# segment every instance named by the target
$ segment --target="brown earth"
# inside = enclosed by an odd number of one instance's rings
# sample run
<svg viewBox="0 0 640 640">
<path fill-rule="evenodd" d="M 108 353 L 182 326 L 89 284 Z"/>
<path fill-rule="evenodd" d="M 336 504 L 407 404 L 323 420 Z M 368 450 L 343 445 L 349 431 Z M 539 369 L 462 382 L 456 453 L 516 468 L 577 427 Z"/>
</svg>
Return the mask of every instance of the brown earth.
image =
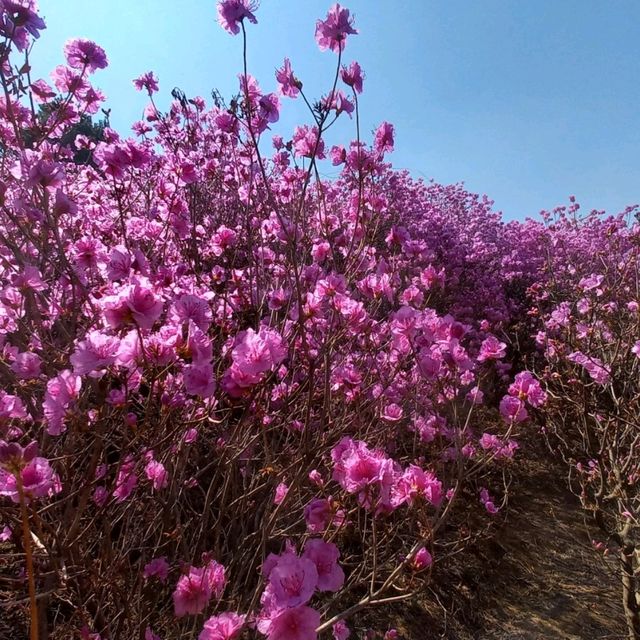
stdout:
<svg viewBox="0 0 640 640">
<path fill-rule="evenodd" d="M 618 583 L 613 573 L 613 562 L 594 551 L 579 500 L 568 490 L 565 470 L 540 450 L 533 458 L 521 456 L 517 463 L 508 512 L 489 540 L 480 543 L 465 556 L 466 565 L 462 570 L 449 598 L 440 598 L 441 606 L 439 611 L 429 605 L 394 611 L 393 621 L 405 640 L 602 640 L 622 640 L 627 638 Z"/>
</svg>

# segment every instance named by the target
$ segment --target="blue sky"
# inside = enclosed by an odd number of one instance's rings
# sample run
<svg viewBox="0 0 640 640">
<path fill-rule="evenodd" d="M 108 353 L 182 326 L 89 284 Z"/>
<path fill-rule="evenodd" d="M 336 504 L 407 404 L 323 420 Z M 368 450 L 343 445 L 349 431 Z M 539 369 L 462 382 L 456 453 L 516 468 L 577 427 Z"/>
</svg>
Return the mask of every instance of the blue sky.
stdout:
<svg viewBox="0 0 640 640">
<path fill-rule="evenodd" d="M 640 1 L 631 0 L 347 0 L 341 3 L 353 12 L 360 34 L 349 39 L 344 55 L 345 61 L 358 60 L 367 75 L 361 102 L 363 132 L 369 132 L 385 118 L 396 126 L 396 150 L 392 157 L 395 166 L 444 183 L 464 181 L 470 191 L 487 194 L 507 218 L 523 219 L 565 201 L 574 193 L 584 208 L 617 211 L 640 200 Z M 161 104 L 167 105 L 172 87 L 207 98 L 215 87 L 227 98 L 237 91 L 237 74 L 241 68 L 241 38 L 228 35 L 215 22 L 215 0 L 40 0 L 40 11 L 48 25 L 33 53 L 34 78 L 46 77 L 55 64 L 61 63 L 64 40 L 77 36 L 91 38 L 106 49 L 111 66 L 95 75 L 95 82 L 108 96 L 112 125 L 123 134 L 141 114 L 147 100 L 132 88 L 131 79 L 151 69 L 160 77 Z M 274 70 L 288 56 L 309 97 L 316 98 L 330 89 L 337 56 L 319 51 L 313 37 L 316 19 L 325 16 L 330 0 L 263 0 L 257 14 L 259 25 L 249 25 L 249 69 L 265 92 L 275 90 Z M 311 121 L 301 102 L 284 98 L 281 120 L 273 130 L 288 138 L 296 124 Z M 356 135 L 354 125 L 346 117 L 329 142 L 345 142 Z"/>
</svg>

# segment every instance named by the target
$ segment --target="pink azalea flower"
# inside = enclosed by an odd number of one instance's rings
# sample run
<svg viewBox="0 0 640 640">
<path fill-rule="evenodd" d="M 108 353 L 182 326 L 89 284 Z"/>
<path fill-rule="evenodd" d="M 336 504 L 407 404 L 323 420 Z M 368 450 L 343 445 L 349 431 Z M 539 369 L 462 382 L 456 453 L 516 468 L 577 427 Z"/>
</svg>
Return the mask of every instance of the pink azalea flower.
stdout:
<svg viewBox="0 0 640 640">
<path fill-rule="evenodd" d="M 271 621 L 268 634 L 268 640 L 317 640 L 317 635 L 316 629 L 320 624 L 321 618 L 319 613 L 310 607 L 304 606 L 298 606 L 285 609 L 276 614 Z"/>
<path fill-rule="evenodd" d="M 252 24 L 257 24 L 257 20 L 253 12 L 258 8 L 258 2 L 255 0 L 220 0 L 217 5 L 218 21 L 221 26 L 232 35 L 237 35 L 240 31 L 240 23 L 246 17 Z"/>
<path fill-rule="evenodd" d="M 293 607 L 304 604 L 312 597 L 318 582 L 318 574 L 315 564 L 307 558 L 298 558 L 294 553 L 286 553 L 279 558 L 269 573 L 269 585 L 272 591 L 275 603 L 282 607 Z"/>
<path fill-rule="evenodd" d="M 506 420 L 516 422 L 523 422 L 529 417 L 523 402 L 519 399 L 510 395 L 502 397 L 499 407 L 500 413 Z"/>
<path fill-rule="evenodd" d="M 40 457 L 33 457 L 20 471 L 24 495 L 27 502 L 35 498 L 42 498 L 58 493 L 61 489 L 59 480 L 47 459 Z M 20 498 L 15 474 L 2 468 L 0 463 L 0 496 L 7 496 L 15 503 L 20 503 Z"/>
<path fill-rule="evenodd" d="M 280 482 L 277 486 L 275 491 L 274 504 L 278 505 L 282 503 L 288 492 L 289 488 L 284 482 Z"/>
<path fill-rule="evenodd" d="M 165 467 L 161 462 L 151 459 L 145 467 L 145 473 L 147 477 L 152 483 L 154 490 L 160 490 L 166 488 L 168 485 L 168 474 Z"/>
<path fill-rule="evenodd" d="M 284 96 L 295 98 L 299 94 L 302 83 L 294 76 L 289 58 L 284 59 L 283 67 L 276 71 L 276 79 L 279 84 L 279 92 Z"/>
<path fill-rule="evenodd" d="M 116 501 L 122 502 L 129 498 L 136 487 L 138 482 L 138 478 L 135 469 L 135 463 L 132 457 L 128 456 L 126 460 L 121 465 L 117 475 L 115 488 L 113 492 Z"/>
<path fill-rule="evenodd" d="M 343 66 L 341 70 L 341 78 L 345 84 L 353 88 L 356 93 L 362 93 L 363 89 L 363 74 L 360 65 L 355 60 L 347 67 Z"/>
<path fill-rule="evenodd" d="M 141 282 L 131 285 L 125 286 L 118 295 L 105 297 L 102 302 L 106 320 L 111 327 L 116 329 L 131 324 L 136 324 L 143 329 L 150 329 L 162 313 L 164 304 L 156 296 L 149 286 Z"/>
<path fill-rule="evenodd" d="M 496 359 L 500 359 L 504 357 L 506 353 L 506 344 L 500 341 L 494 336 L 491 335 L 482 342 L 479 354 L 477 358 L 478 362 L 483 362 L 487 360 Z"/>
<path fill-rule="evenodd" d="M 332 512 L 332 508 L 330 500 L 323 498 L 313 498 L 306 506 L 304 510 L 304 516 L 308 531 L 315 533 L 321 533 L 324 531 L 331 520 Z"/>
<path fill-rule="evenodd" d="M 403 417 L 403 411 L 401 407 L 394 403 L 386 405 L 383 409 L 381 416 L 382 419 L 391 422 L 395 422 L 399 420 Z"/>
<path fill-rule="evenodd" d="M 100 331 L 93 330 L 86 334 L 83 340 L 77 343 L 75 350 L 70 359 L 75 374 L 80 375 L 84 375 L 109 366 L 115 363 L 120 347 L 120 340 L 115 337 L 106 335 Z"/>
<path fill-rule="evenodd" d="M 165 556 L 154 559 L 145 565 L 143 571 L 143 578 L 148 579 L 154 577 L 158 578 L 161 582 L 165 582 L 168 578 L 169 566 Z"/>
<path fill-rule="evenodd" d="M 183 371 L 183 378 L 186 390 L 189 395 L 197 395 L 203 398 L 209 398 L 214 394 L 216 387 L 215 381 L 213 377 L 213 366 L 209 363 L 202 364 L 186 365 Z"/>
<path fill-rule="evenodd" d="M 442 502 L 442 483 L 430 472 L 426 472 L 416 465 L 409 465 L 405 470 L 394 488 L 394 494 L 393 502 L 397 505 L 407 502 L 412 505 L 414 500 L 421 496 L 437 507 Z"/>
<path fill-rule="evenodd" d="M 295 128 L 292 140 L 295 155 L 299 157 L 306 157 L 310 158 L 315 157 L 319 159 L 324 159 L 324 141 L 319 136 L 319 132 L 317 127 L 311 127 L 307 125 L 303 125 Z"/>
<path fill-rule="evenodd" d="M 393 151 L 394 145 L 394 126 L 387 122 L 383 122 L 377 129 L 374 136 L 374 142 L 373 146 L 375 151 L 379 154 L 389 153 L 389 152 Z"/>
<path fill-rule="evenodd" d="M 233 612 L 226 612 L 221 614 L 211 617 L 205 622 L 204 627 L 197 640 L 232 640 L 238 637 L 245 624 L 246 615 Z"/>
<path fill-rule="evenodd" d="M 610 374 L 600 359 L 592 356 L 588 356 L 578 351 L 572 353 L 567 356 L 567 359 L 581 365 L 587 371 L 594 382 L 604 385 L 610 381 Z"/>
<path fill-rule="evenodd" d="M 28 419 L 28 414 L 22 401 L 19 397 L 7 393 L 0 389 L 0 427 L 11 419 L 24 420 Z"/>
<path fill-rule="evenodd" d="M 182 323 L 192 321 L 202 332 L 206 332 L 210 327 L 212 319 L 212 314 L 211 309 L 207 301 L 197 296 L 189 294 L 184 294 L 175 301 L 170 314 L 171 319 L 175 322 Z"/>
<path fill-rule="evenodd" d="M 64 52 L 68 65 L 72 68 L 81 70 L 86 68 L 89 72 L 93 72 L 98 69 L 105 69 L 108 65 L 107 57 L 105 51 L 94 42 L 84 39 L 79 39 L 68 40 L 64 46 Z"/>
<path fill-rule="evenodd" d="M 133 83 L 137 91 L 146 90 L 149 95 L 153 94 L 159 90 L 158 80 L 154 73 L 150 71 L 144 74 L 133 80 Z"/>
<path fill-rule="evenodd" d="M 232 352 L 233 364 L 231 374 L 234 381 L 241 386 L 249 386 L 259 380 L 262 374 L 274 368 L 283 361 L 287 353 L 281 337 L 277 332 L 263 327 L 257 333 L 251 328 L 240 334 L 237 339 L 237 343 Z"/>
<path fill-rule="evenodd" d="M 416 553 L 412 561 L 412 565 L 416 571 L 421 571 L 427 568 L 431 565 L 433 561 L 432 557 L 430 553 L 425 547 L 421 547 Z"/>
<path fill-rule="evenodd" d="M 545 404 L 547 398 L 546 394 L 542 389 L 539 383 L 530 372 L 524 371 L 517 374 L 513 382 L 508 389 L 508 393 L 526 402 L 534 407 L 540 407 Z"/>
<path fill-rule="evenodd" d="M 224 588 L 225 580 L 224 567 L 215 561 L 211 561 L 203 568 L 191 567 L 186 575 L 181 576 L 173 593 L 174 611 L 177 618 L 189 614 L 200 614 L 208 604 L 212 596 L 220 597 Z"/>
<path fill-rule="evenodd" d="M 82 383 L 80 376 L 74 374 L 68 370 L 63 370 L 54 378 L 48 381 L 43 404 L 43 411 L 47 425 L 47 433 L 54 436 L 61 435 L 66 429 L 64 422 L 67 411 L 73 402 L 78 398 Z"/>
<path fill-rule="evenodd" d="M 325 20 L 317 20 L 316 27 L 315 37 L 320 49 L 323 51 L 329 49 L 337 53 L 344 50 L 345 43 L 348 35 L 354 35 L 359 32 L 353 28 L 353 20 L 348 9 L 344 9 L 339 4 L 335 4 L 330 9 Z"/>
<path fill-rule="evenodd" d="M 42 360 L 37 354 L 29 352 L 22 352 L 17 355 L 14 361 L 11 365 L 11 369 L 19 379 L 28 380 L 35 379 L 40 375 L 41 371 Z"/>
<path fill-rule="evenodd" d="M 28 184 L 32 186 L 39 186 L 51 189 L 56 189 L 64 183 L 65 177 L 64 167 L 61 164 L 43 159 L 36 162 L 29 170 Z"/>
<path fill-rule="evenodd" d="M 303 557 L 309 559 L 314 563 L 317 570 L 317 589 L 320 591 L 327 591 L 336 592 L 343 586 L 345 578 L 344 572 L 338 563 L 340 552 L 336 545 L 332 543 L 326 542 L 320 538 L 314 538 L 307 541 L 304 548 Z"/>
</svg>

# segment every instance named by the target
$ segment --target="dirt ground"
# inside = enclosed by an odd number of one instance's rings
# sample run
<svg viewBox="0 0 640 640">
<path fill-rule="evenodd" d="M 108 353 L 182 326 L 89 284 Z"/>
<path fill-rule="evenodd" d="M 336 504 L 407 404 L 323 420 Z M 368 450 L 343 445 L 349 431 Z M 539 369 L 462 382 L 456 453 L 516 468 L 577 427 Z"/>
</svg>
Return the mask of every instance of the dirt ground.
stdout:
<svg viewBox="0 0 640 640">
<path fill-rule="evenodd" d="M 432 610 L 431 622 L 442 618 L 446 608 L 449 614 L 442 624 L 430 625 L 418 608 L 406 608 L 394 621 L 405 640 L 607 640 L 627 639 L 618 582 L 611 571 L 610 562 L 594 553 L 579 501 L 567 488 L 564 470 L 541 449 L 533 456 L 518 460 L 507 517 L 495 530 L 491 540 L 480 543 L 461 576 L 450 602 L 460 602 L 456 609 L 444 602 L 439 614 Z"/>
</svg>

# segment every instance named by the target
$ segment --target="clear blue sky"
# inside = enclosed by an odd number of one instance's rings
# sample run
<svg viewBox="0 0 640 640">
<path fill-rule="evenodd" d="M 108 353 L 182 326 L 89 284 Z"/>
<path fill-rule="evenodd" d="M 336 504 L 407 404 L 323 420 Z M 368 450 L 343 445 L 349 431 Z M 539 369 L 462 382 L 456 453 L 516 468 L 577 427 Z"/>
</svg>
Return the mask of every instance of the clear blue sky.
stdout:
<svg viewBox="0 0 640 640">
<path fill-rule="evenodd" d="M 384 118 L 396 126 L 394 165 L 445 183 L 464 181 L 470 190 L 489 195 L 507 218 L 522 218 L 566 201 L 569 194 L 575 194 L 584 207 L 617 211 L 640 200 L 640 0 L 345 0 L 342 4 L 354 12 L 360 35 L 349 38 L 344 60 L 358 60 L 366 73 L 365 91 L 361 98 L 363 130 L 368 133 Z M 40 11 L 48 24 L 33 54 L 34 77 L 41 77 L 62 60 L 62 46 L 69 36 L 90 37 L 106 49 L 111 66 L 95 75 L 95 83 L 109 96 L 113 126 L 123 134 L 140 115 L 147 100 L 132 87 L 131 79 L 150 69 L 159 76 L 164 106 L 173 87 L 208 98 L 213 87 L 229 98 L 237 89 L 237 74 L 241 68 L 241 38 L 228 35 L 217 25 L 214 0 L 40 0 Z M 274 70 L 287 54 L 311 98 L 329 90 L 336 58 L 331 52 L 320 52 L 313 37 L 316 19 L 325 15 L 331 0 L 263 0 L 257 14 L 259 25 L 248 25 L 250 70 L 265 92 L 275 90 Z M 284 98 L 282 116 L 274 131 L 289 137 L 295 124 L 310 120 L 301 103 Z M 335 133 L 343 142 L 353 137 L 353 124 L 346 120 Z"/>
</svg>

